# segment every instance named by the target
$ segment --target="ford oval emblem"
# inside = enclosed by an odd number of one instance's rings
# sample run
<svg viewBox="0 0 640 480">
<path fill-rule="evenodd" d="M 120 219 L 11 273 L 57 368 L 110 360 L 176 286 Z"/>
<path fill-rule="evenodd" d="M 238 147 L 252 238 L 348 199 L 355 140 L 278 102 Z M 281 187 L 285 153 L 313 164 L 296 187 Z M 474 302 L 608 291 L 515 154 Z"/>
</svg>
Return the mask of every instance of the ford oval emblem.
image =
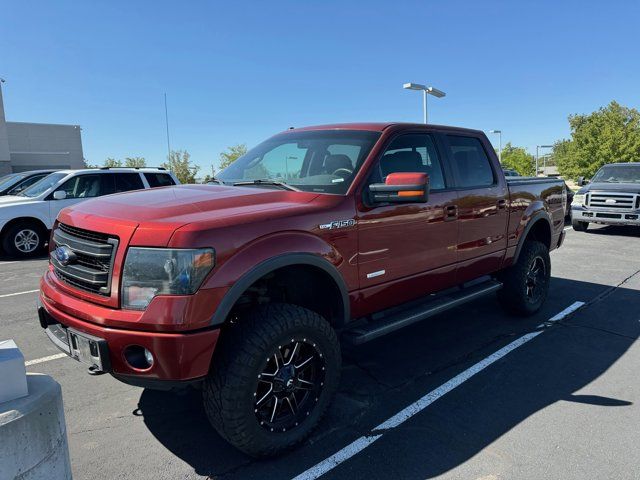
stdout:
<svg viewBox="0 0 640 480">
<path fill-rule="evenodd" d="M 76 258 L 75 254 L 68 246 L 62 245 L 64 246 L 59 246 L 55 249 L 54 254 L 56 259 L 61 265 L 66 266 L 74 262 Z"/>
</svg>

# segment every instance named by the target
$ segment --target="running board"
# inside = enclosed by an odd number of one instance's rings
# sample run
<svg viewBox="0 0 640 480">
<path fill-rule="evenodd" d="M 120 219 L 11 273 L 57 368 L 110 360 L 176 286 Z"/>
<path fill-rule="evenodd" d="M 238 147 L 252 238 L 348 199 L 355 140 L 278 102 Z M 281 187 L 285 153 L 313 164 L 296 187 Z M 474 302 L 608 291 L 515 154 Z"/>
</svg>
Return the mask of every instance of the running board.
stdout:
<svg viewBox="0 0 640 480">
<path fill-rule="evenodd" d="M 402 328 L 479 298 L 492 293 L 502 288 L 502 283 L 494 280 L 489 280 L 478 284 L 461 288 L 453 293 L 449 293 L 423 303 L 389 315 L 379 320 L 372 320 L 365 324 L 344 332 L 344 336 L 347 341 L 355 345 L 362 344 Z"/>
</svg>

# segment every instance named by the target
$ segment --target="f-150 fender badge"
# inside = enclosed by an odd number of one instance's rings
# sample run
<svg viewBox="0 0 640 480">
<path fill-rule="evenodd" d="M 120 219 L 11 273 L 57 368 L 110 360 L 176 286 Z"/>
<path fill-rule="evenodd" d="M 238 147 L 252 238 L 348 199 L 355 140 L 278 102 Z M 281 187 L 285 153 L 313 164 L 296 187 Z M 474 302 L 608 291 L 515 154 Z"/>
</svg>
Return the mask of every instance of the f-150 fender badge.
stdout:
<svg viewBox="0 0 640 480">
<path fill-rule="evenodd" d="M 336 229 L 350 227 L 355 225 L 357 220 L 353 219 L 347 219 L 349 220 L 345 220 L 333 221 L 329 223 L 324 224 L 320 224 L 319 227 L 321 229 Z"/>
</svg>

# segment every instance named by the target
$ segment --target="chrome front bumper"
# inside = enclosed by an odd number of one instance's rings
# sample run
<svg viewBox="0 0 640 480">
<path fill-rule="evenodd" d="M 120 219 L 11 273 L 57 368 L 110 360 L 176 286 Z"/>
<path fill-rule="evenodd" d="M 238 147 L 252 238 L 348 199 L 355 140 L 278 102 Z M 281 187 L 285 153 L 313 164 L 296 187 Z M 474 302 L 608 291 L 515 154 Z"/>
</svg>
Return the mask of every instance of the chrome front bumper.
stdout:
<svg viewBox="0 0 640 480">
<path fill-rule="evenodd" d="M 601 224 L 610 225 L 627 225 L 640 226 L 640 211 L 637 210 L 624 212 L 608 211 L 586 207 L 573 207 L 571 212 L 573 221 L 577 221 Z"/>
</svg>

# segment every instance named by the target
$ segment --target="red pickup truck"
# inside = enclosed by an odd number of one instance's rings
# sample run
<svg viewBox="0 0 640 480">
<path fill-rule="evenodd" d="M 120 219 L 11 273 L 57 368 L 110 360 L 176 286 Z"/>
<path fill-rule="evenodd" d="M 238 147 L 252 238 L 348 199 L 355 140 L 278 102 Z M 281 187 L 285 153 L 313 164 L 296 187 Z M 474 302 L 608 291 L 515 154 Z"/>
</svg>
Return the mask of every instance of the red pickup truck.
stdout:
<svg viewBox="0 0 640 480">
<path fill-rule="evenodd" d="M 319 421 L 338 385 L 341 364 L 340 342 L 362 343 L 495 291 L 502 306 L 518 315 L 533 315 L 546 299 L 550 277 L 550 251 L 562 245 L 566 192 L 563 181 L 550 179 L 505 178 L 489 141 L 481 131 L 431 125 L 370 123 L 329 125 L 287 130 L 261 143 L 220 173 L 214 185 L 185 185 L 108 196 L 85 202 L 61 212 L 51 234 L 49 267 L 42 279 L 38 311 L 41 325 L 58 348 L 87 365 L 91 374 L 109 373 L 123 382 L 149 388 L 169 389 L 193 384 L 202 389 L 206 413 L 217 431 L 240 450 L 255 456 L 273 455 L 302 441 Z"/>
</svg>

